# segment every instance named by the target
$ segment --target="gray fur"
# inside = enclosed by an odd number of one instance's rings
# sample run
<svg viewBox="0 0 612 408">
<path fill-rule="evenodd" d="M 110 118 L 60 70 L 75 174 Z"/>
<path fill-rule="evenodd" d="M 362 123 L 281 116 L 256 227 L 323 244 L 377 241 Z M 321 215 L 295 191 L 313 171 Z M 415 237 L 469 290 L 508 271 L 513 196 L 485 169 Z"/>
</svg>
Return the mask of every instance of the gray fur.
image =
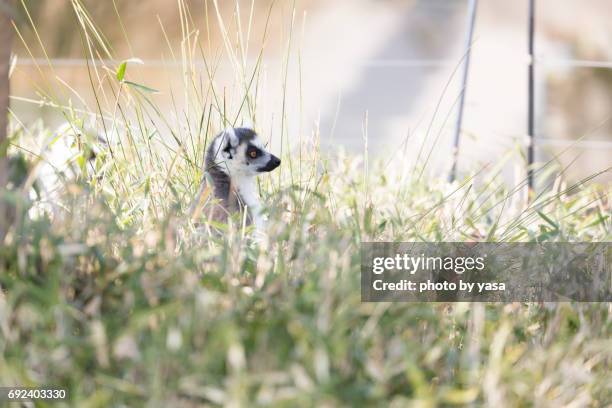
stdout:
<svg viewBox="0 0 612 408">
<path fill-rule="evenodd" d="M 218 150 L 224 148 L 217 141 L 217 139 L 222 138 L 224 134 L 219 134 L 213 141 L 208 148 L 205 161 L 205 167 L 213 182 L 213 189 L 215 197 L 216 197 L 223 201 L 224 205 L 228 204 L 230 192 L 231 180 L 225 169 L 222 169 L 221 165 L 215 161 L 218 154 Z"/>
</svg>

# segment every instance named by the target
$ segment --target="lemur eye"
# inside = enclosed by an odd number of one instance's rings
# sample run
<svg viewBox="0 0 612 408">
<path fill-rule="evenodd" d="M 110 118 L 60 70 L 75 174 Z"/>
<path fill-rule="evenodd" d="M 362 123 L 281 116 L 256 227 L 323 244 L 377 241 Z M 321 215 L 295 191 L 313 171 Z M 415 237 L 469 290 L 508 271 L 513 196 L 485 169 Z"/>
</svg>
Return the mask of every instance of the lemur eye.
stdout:
<svg viewBox="0 0 612 408">
<path fill-rule="evenodd" d="M 252 158 L 257 158 L 258 154 L 259 153 L 255 150 L 251 150 L 249 153 L 249 156 Z"/>
</svg>

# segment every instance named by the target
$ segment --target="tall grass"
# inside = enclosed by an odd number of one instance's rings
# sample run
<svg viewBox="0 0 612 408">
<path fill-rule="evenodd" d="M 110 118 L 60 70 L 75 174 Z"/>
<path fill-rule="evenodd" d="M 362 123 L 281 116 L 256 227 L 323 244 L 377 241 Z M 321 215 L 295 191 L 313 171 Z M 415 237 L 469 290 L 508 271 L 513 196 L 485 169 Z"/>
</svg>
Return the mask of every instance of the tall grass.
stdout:
<svg viewBox="0 0 612 408">
<path fill-rule="evenodd" d="M 66 181 L 54 200 L 62 205 L 50 212 L 28 193 L 34 179 L 24 169 L 14 174 L 16 188 L 9 193 L 17 216 L 0 255 L 0 383 L 7 385 L 58 385 L 69 389 L 70 400 L 58 406 L 196 406 L 211 405 L 348 406 L 377 405 L 600 406 L 610 402 L 610 304 L 440 304 L 361 303 L 359 285 L 360 241 L 606 241 L 610 239 L 609 188 L 585 183 L 567 184 L 558 178 L 528 205 L 516 196 L 525 184 L 508 188 L 494 171 L 479 184 L 472 175 L 454 184 L 422 177 L 423 171 L 383 162 L 337 153 L 325 155 L 319 151 L 317 132 L 289 150 L 283 104 L 278 108 L 282 118 L 274 132 L 282 137 L 283 173 L 261 179 L 260 188 L 269 218 L 269 234 L 255 242 L 238 216 L 223 226 L 200 217 L 192 222 L 186 213 L 204 176 L 203 149 L 218 130 L 245 117 L 261 122 L 257 116 L 265 38 L 253 67 L 246 62 L 249 27 L 262 21 L 225 19 L 217 1 L 205 2 L 210 20 L 205 27 L 220 26 L 224 41 L 222 51 L 206 43 L 183 0 L 178 1 L 184 38 L 178 50 L 168 41 L 170 57 L 182 60 L 181 82 L 173 80 L 171 111 L 161 108 L 152 84 L 142 84 L 132 75 L 134 60 L 110 66 L 103 61 L 114 60 L 112 49 L 79 0 L 71 0 L 89 64 L 93 105 L 76 107 L 65 102 L 74 92 L 60 81 L 45 77 L 48 87 L 39 89 L 42 102 L 59 110 L 77 135 L 94 128 L 110 141 L 91 167 L 87 166 L 92 140 L 82 137 L 72 161 L 83 171 Z M 62 137 L 39 126 L 25 127 L 13 116 L 13 152 L 25 155 L 32 172 L 44 159 L 44 149 Z M 215 76 L 223 55 L 233 64 L 234 88 L 217 88 Z M 195 65 L 196 59 L 205 61 L 202 69 Z"/>
</svg>

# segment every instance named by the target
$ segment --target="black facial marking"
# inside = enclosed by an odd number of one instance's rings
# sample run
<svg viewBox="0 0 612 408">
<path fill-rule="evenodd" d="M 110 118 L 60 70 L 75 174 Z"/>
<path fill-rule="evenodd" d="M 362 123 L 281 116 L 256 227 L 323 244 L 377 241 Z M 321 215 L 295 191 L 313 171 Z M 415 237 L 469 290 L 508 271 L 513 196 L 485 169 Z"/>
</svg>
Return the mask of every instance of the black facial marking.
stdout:
<svg viewBox="0 0 612 408">
<path fill-rule="evenodd" d="M 247 159 L 256 159 L 262 156 L 262 152 L 260 149 L 255 146 L 251 145 L 249 145 L 246 150 L 246 153 Z"/>
<path fill-rule="evenodd" d="M 277 157 L 273 155 L 270 155 L 270 158 L 266 165 L 257 169 L 259 173 L 260 172 L 269 172 L 273 170 L 279 166 L 281 162 L 281 160 Z"/>
<path fill-rule="evenodd" d="M 231 144 L 228 142 L 226 146 L 222 151 L 228 154 L 228 159 L 233 159 L 233 156 L 231 152 Z"/>
</svg>

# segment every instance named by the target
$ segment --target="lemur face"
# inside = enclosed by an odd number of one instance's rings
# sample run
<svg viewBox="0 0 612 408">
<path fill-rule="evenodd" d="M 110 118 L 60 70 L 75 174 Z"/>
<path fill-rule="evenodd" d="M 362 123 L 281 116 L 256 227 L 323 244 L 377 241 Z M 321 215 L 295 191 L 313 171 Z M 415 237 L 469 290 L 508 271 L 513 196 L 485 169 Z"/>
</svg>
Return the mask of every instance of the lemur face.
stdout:
<svg viewBox="0 0 612 408">
<path fill-rule="evenodd" d="M 221 155 L 223 158 L 223 164 L 231 175 L 244 176 L 255 176 L 259 173 L 264 172 L 270 172 L 279 166 L 281 162 L 279 158 L 270 153 L 266 150 L 259 137 L 252 129 L 246 128 L 228 128 L 219 136 L 221 139 Z"/>
</svg>

